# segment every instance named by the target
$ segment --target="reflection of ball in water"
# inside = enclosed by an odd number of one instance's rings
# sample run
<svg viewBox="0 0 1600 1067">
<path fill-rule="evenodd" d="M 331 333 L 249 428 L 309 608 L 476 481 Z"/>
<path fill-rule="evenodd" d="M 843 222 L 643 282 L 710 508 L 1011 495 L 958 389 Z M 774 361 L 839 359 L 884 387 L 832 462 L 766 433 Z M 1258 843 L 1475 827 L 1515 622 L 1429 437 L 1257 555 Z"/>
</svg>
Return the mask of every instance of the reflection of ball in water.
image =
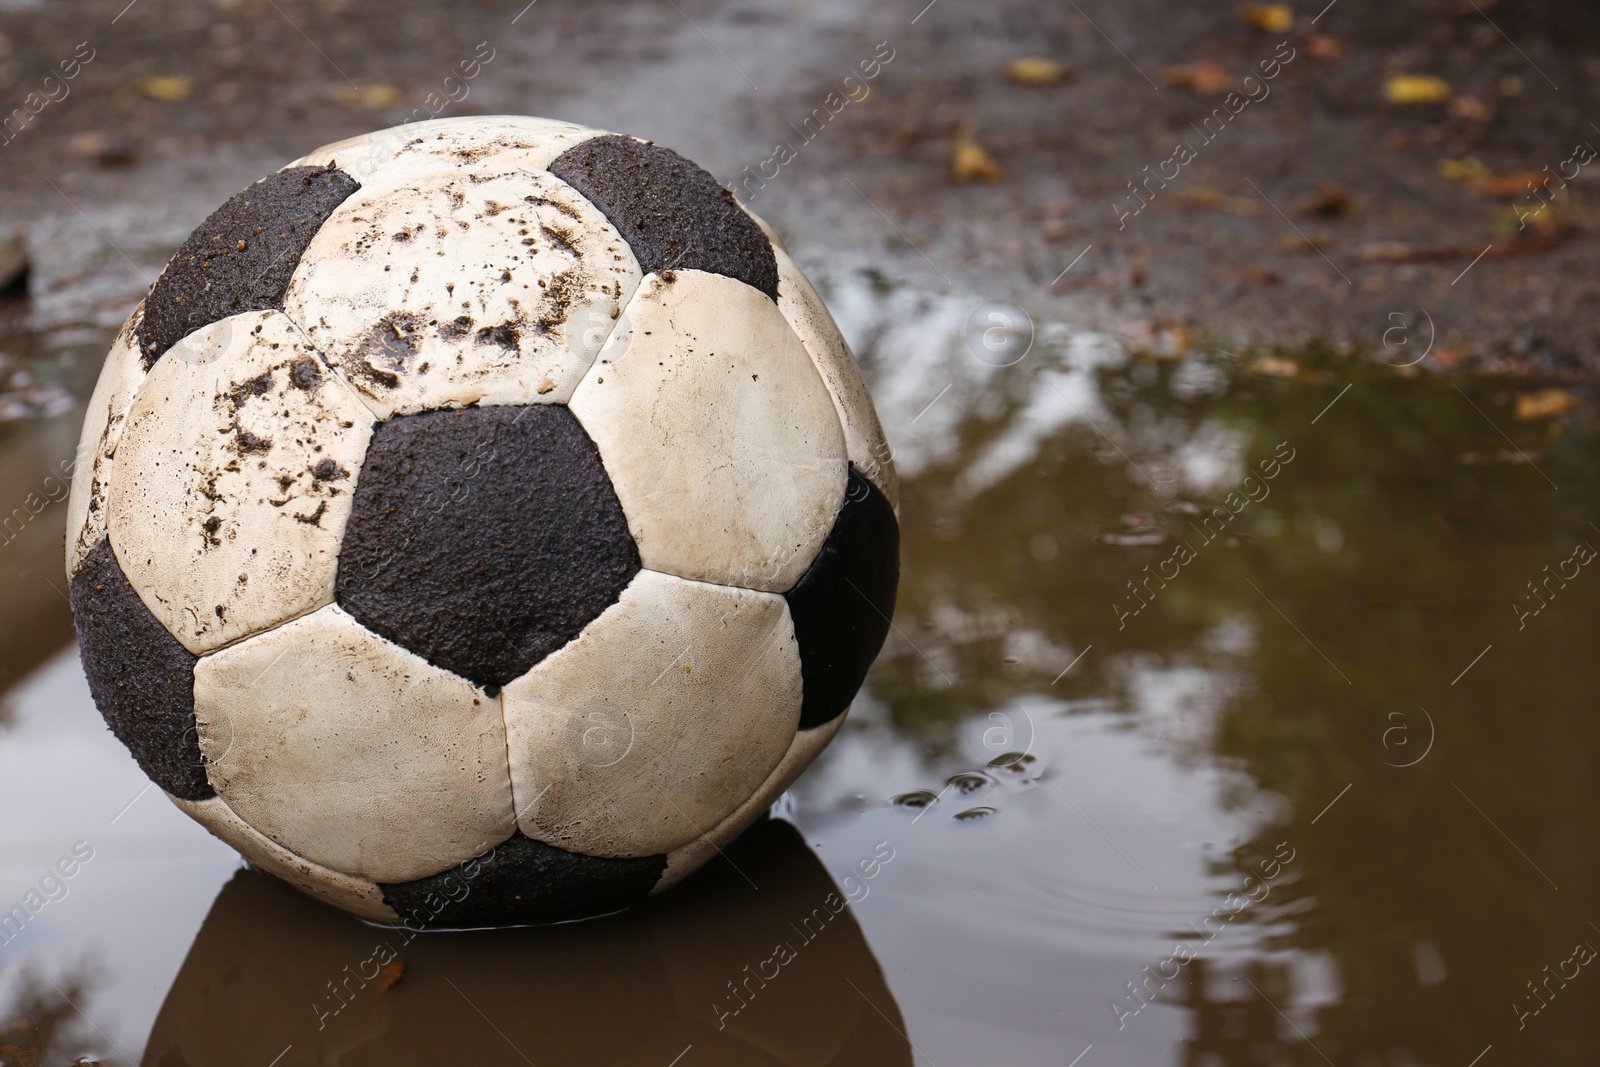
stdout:
<svg viewBox="0 0 1600 1067">
<path fill-rule="evenodd" d="M 418 122 L 327 147 L 254 184 L 216 210 L 184 243 L 113 346 L 90 407 L 70 509 L 68 567 L 83 657 L 97 704 L 144 770 L 191 814 L 263 868 L 365 917 L 460 926 L 535 921 L 608 910 L 680 880 L 757 817 L 828 742 L 885 636 L 897 581 L 896 482 L 869 395 L 827 309 L 777 241 L 700 167 L 656 145 L 567 124 L 520 117 Z"/>
<path fill-rule="evenodd" d="M 855 878 L 836 883 L 793 826 L 770 820 L 753 828 L 704 870 L 693 893 L 676 894 L 572 932 L 561 927 L 504 931 L 495 936 L 430 937 L 372 927 L 306 900 L 255 871 L 240 871 L 221 889 L 165 998 L 146 1045 L 145 1063 L 266 1065 L 291 1045 L 278 1066 L 313 1063 L 514 1065 L 649 1064 L 664 1067 L 691 1045 L 677 1067 L 825 1064 L 911 1067 L 912 1057 L 901 1012 L 847 900 Z"/>
</svg>

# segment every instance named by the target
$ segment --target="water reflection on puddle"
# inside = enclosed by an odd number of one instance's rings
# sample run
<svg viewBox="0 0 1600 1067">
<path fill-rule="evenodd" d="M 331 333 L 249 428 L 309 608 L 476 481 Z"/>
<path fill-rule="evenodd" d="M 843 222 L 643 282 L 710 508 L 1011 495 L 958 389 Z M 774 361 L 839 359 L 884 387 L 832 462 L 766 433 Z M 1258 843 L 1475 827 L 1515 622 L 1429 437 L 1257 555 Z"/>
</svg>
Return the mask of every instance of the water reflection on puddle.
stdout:
<svg viewBox="0 0 1600 1067">
<path fill-rule="evenodd" d="M 650 909 L 588 924 L 499 936 L 430 936 L 396 946 L 392 986 L 371 976 L 331 1013 L 328 981 L 371 964 L 384 936 L 259 877 L 162 799 L 100 724 L 66 641 L 56 506 L 0 551 L 7 678 L 33 671 L 8 694 L 0 741 L 0 907 L 24 909 L 0 949 L 13 1043 L 57 1025 L 57 1050 L 127 1063 L 150 1038 L 150 1062 L 315 1062 L 360 1050 L 389 1062 L 557 1062 L 1059 1064 L 1457 1063 L 1582 1062 L 1584 1022 L 1600 1004 L 1600 980 L 1546 977 L 1592 940 L 1595 817 L 1592 628 L 1600 581 L 1558 570 L 1580 543 L 1597 543 L 1595 443 L 1588 406 L 1554 419 L 1516 419 L 1516 397 L 1551 384 L 1409 376 L 1374 363 L 1303 352 L 1245 366 L 1221 352 L 1158 360 L 1106 335 L 1039 323 L 1016 361 L 974 357 L 973 298 L 930 295 L 868 271 L 821 271 L 824 290 L 869 372 L 903 475 L 904 577 L 895 630 L 844 733 L 779 808 L 800 834 L 775 825 L 730 852 L 730 864 Z M 18 499 L 72 447 L 72 415 L 4 427 L 6 500 Z M 828 899 L 851 902 L 813 941 L 795 927 Z M 746 965 L 780 974 L 731 1001 Z M 792 963 L 774 961 L 776 944 L 799 939 Z"/>
</svg>

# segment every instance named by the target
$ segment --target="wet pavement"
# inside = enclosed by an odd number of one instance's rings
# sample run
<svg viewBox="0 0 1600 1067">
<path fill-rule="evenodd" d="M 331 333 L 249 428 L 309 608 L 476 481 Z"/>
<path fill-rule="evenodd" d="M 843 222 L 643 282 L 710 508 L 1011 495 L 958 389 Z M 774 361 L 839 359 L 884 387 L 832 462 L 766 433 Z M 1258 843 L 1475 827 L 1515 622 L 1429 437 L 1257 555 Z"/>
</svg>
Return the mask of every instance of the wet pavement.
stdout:
<svg viewBox="0 0 1600 1067">
<path fill-rule="evenodd" d="M 1110 203 L 1203 107 L 1166 69 L 1213 61 L 1237 78 L 1281 41 L 1237 16 L 1141 4 L 738 5 L 394 5 L 380 18 L 368 4 L 30 4 L 0 1 L 4 92 L 17 96 L 86 38 L 96 51 L 63 99 L 0 151 L 1 227 L 23 226 L 33 258 L 28 295 L 0 312 L 0 835 L 0 1063 L 29 1062 L 5 1046 L 45 1046 L 44 1063 L 580 1062 L 661 1064 L 1553 1064 L 1590 1062 L 1600 981 L 1586 973 L 1598 943 L 1593 631 L 1600 582 L 1588 573 L 1600 539 L 1583 171 L 1550 211 L 1577 229 L 1473 262 L 1476 247 L 1522 238 L 1498 201 L 1438 175 L 1438 159 L 1478 158 L 1492 175 L 1557 166 L 1585 136 L 1584 12 L 1415 5 L 1300 11 L 1288 39 L 1337 34 L 1343 56 L 1300 55 L 1186 177 L 1120 228 Z M 701 878 L 635 914 L 506 936 L 434 935 L 408 941 L 328 911 L 253 873 L 148 785 L 92 708 L 71 642 L 61 571 L 62 483 L 85 397 L 112 332 L 183 235 L 223 197 L 315 144 L 401 119 L 484 40 L 495 52 L 448 113 L 538 112 L 650 136 L 699 160 L 733 186 L 884 41 L 894 50 L 870 86 L 750 196 L 817 282 L 865 368 L 902 472 L 903 582 L 892 636 L 842 734 L 779 806 L 782 817 Z M 1433 72 L 1494 108 L 1488 120 L 1382 102 L 1385 76 Z M 985 146 L 1007 172 L 1000 182 L 951 183 L 946 170 L 957 133 Z M 998 71 L 1025 54 L 1055 55 L 1075 77 L 1048 87 L 1007 82 Z M 1297 209 L 1326 180 L 1350 192 L 1348 208 Z M 1383 260 L 1379 247 L 1467 248 L 1468 256 Z"/>
</svg>

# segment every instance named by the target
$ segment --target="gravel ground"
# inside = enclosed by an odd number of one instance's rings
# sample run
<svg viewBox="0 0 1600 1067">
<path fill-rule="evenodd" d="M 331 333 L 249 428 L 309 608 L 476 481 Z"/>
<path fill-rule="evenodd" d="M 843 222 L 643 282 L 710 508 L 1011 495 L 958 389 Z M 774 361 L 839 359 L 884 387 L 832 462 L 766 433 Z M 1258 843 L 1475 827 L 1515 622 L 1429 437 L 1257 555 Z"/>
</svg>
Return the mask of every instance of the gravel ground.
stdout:
<svg viewBox="0 0 1600 1067">
<path fill-rule="evenodd" d="M 1118 334 L 1132 345 L 1171 355 L 1188 347 L 1382 346 L 1386 328 L 1406 323 L 1413 347 L 1389 352 L 1408 361 L 1432 337 L 1431 364 L 1570 378 L 1593 368 L 1591 306 L 1596 294 L 1592 169 L 1573 161 L 1579 144 L 1600 144 L 1595 13 L 1575 5 L 1460 1 L 1296 6 L 1289 28 L 1254 26 L 1234 3 L 1082 2 L 788 3 L 452 3 L 284 0 L 0 2 L 0 113 L 25 108 L 0 145 L 0 227 L 26 230 L 34 260 L 37 327 L 78 319 L 117 321 L 183 234 L 228 193 L 316 144 L 427 113 L 537 112 L 646 135 L 700 160 L 785 232 L 804 263 L 873 267 L 932 290 L 1014 301 L 1038 316 Z M 1449 84 L 1437 103 L 1389 103 L 1385 83 L 1395 74 L 1435 75 Z M 1521 230 L 1517 218 L 1540 203 L 1517 176 L 1545 169 L 1578 177 L 1549 183 L 1554 203 Z M 1061 65 L 1059 82 L 1025 85 L 1006 77 L 1007 62 L 1032 55 Z M 976 181 L 952 180 L 956 143 L 977 144 Z M 29 93 L 67 92 L 29 117 Z M 104 245 L 97 261 L 73 244 Z"/>
</svg>

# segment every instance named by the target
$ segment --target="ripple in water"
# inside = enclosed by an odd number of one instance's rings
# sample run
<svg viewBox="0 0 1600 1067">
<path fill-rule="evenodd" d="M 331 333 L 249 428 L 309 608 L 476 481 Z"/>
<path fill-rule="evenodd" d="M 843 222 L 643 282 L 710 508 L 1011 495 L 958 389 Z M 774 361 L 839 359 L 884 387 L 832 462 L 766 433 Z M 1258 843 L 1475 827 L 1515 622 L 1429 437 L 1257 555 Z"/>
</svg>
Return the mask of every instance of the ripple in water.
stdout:
<svg viewBox="0 0 1600 1067">
<path fill-rule="evenodd" d="M 1026 788 L 1035 785 L 1045 770 L 1044 765 L 1034 754 L 1011 752 L 994 758 L 987 765 L 991 773 L 1001 780 L 1015 786 Z"/>
<path fill-rule="evenodd" d="M 895 796 L 891 801 L 894 806 L 903 810 L 918 811 L 925 809 L 938 799 L 937 794 L 927 790 L 916 790 Z"/>
<path fill-rule="evenodd" d="M 961 796 L 969 796 L 979 793 L 996 784 L 994 779 L 981 772 L 964 772 L 951 776 L 946 783 L 947 788 L 954 788 Z"/>
</svg>

